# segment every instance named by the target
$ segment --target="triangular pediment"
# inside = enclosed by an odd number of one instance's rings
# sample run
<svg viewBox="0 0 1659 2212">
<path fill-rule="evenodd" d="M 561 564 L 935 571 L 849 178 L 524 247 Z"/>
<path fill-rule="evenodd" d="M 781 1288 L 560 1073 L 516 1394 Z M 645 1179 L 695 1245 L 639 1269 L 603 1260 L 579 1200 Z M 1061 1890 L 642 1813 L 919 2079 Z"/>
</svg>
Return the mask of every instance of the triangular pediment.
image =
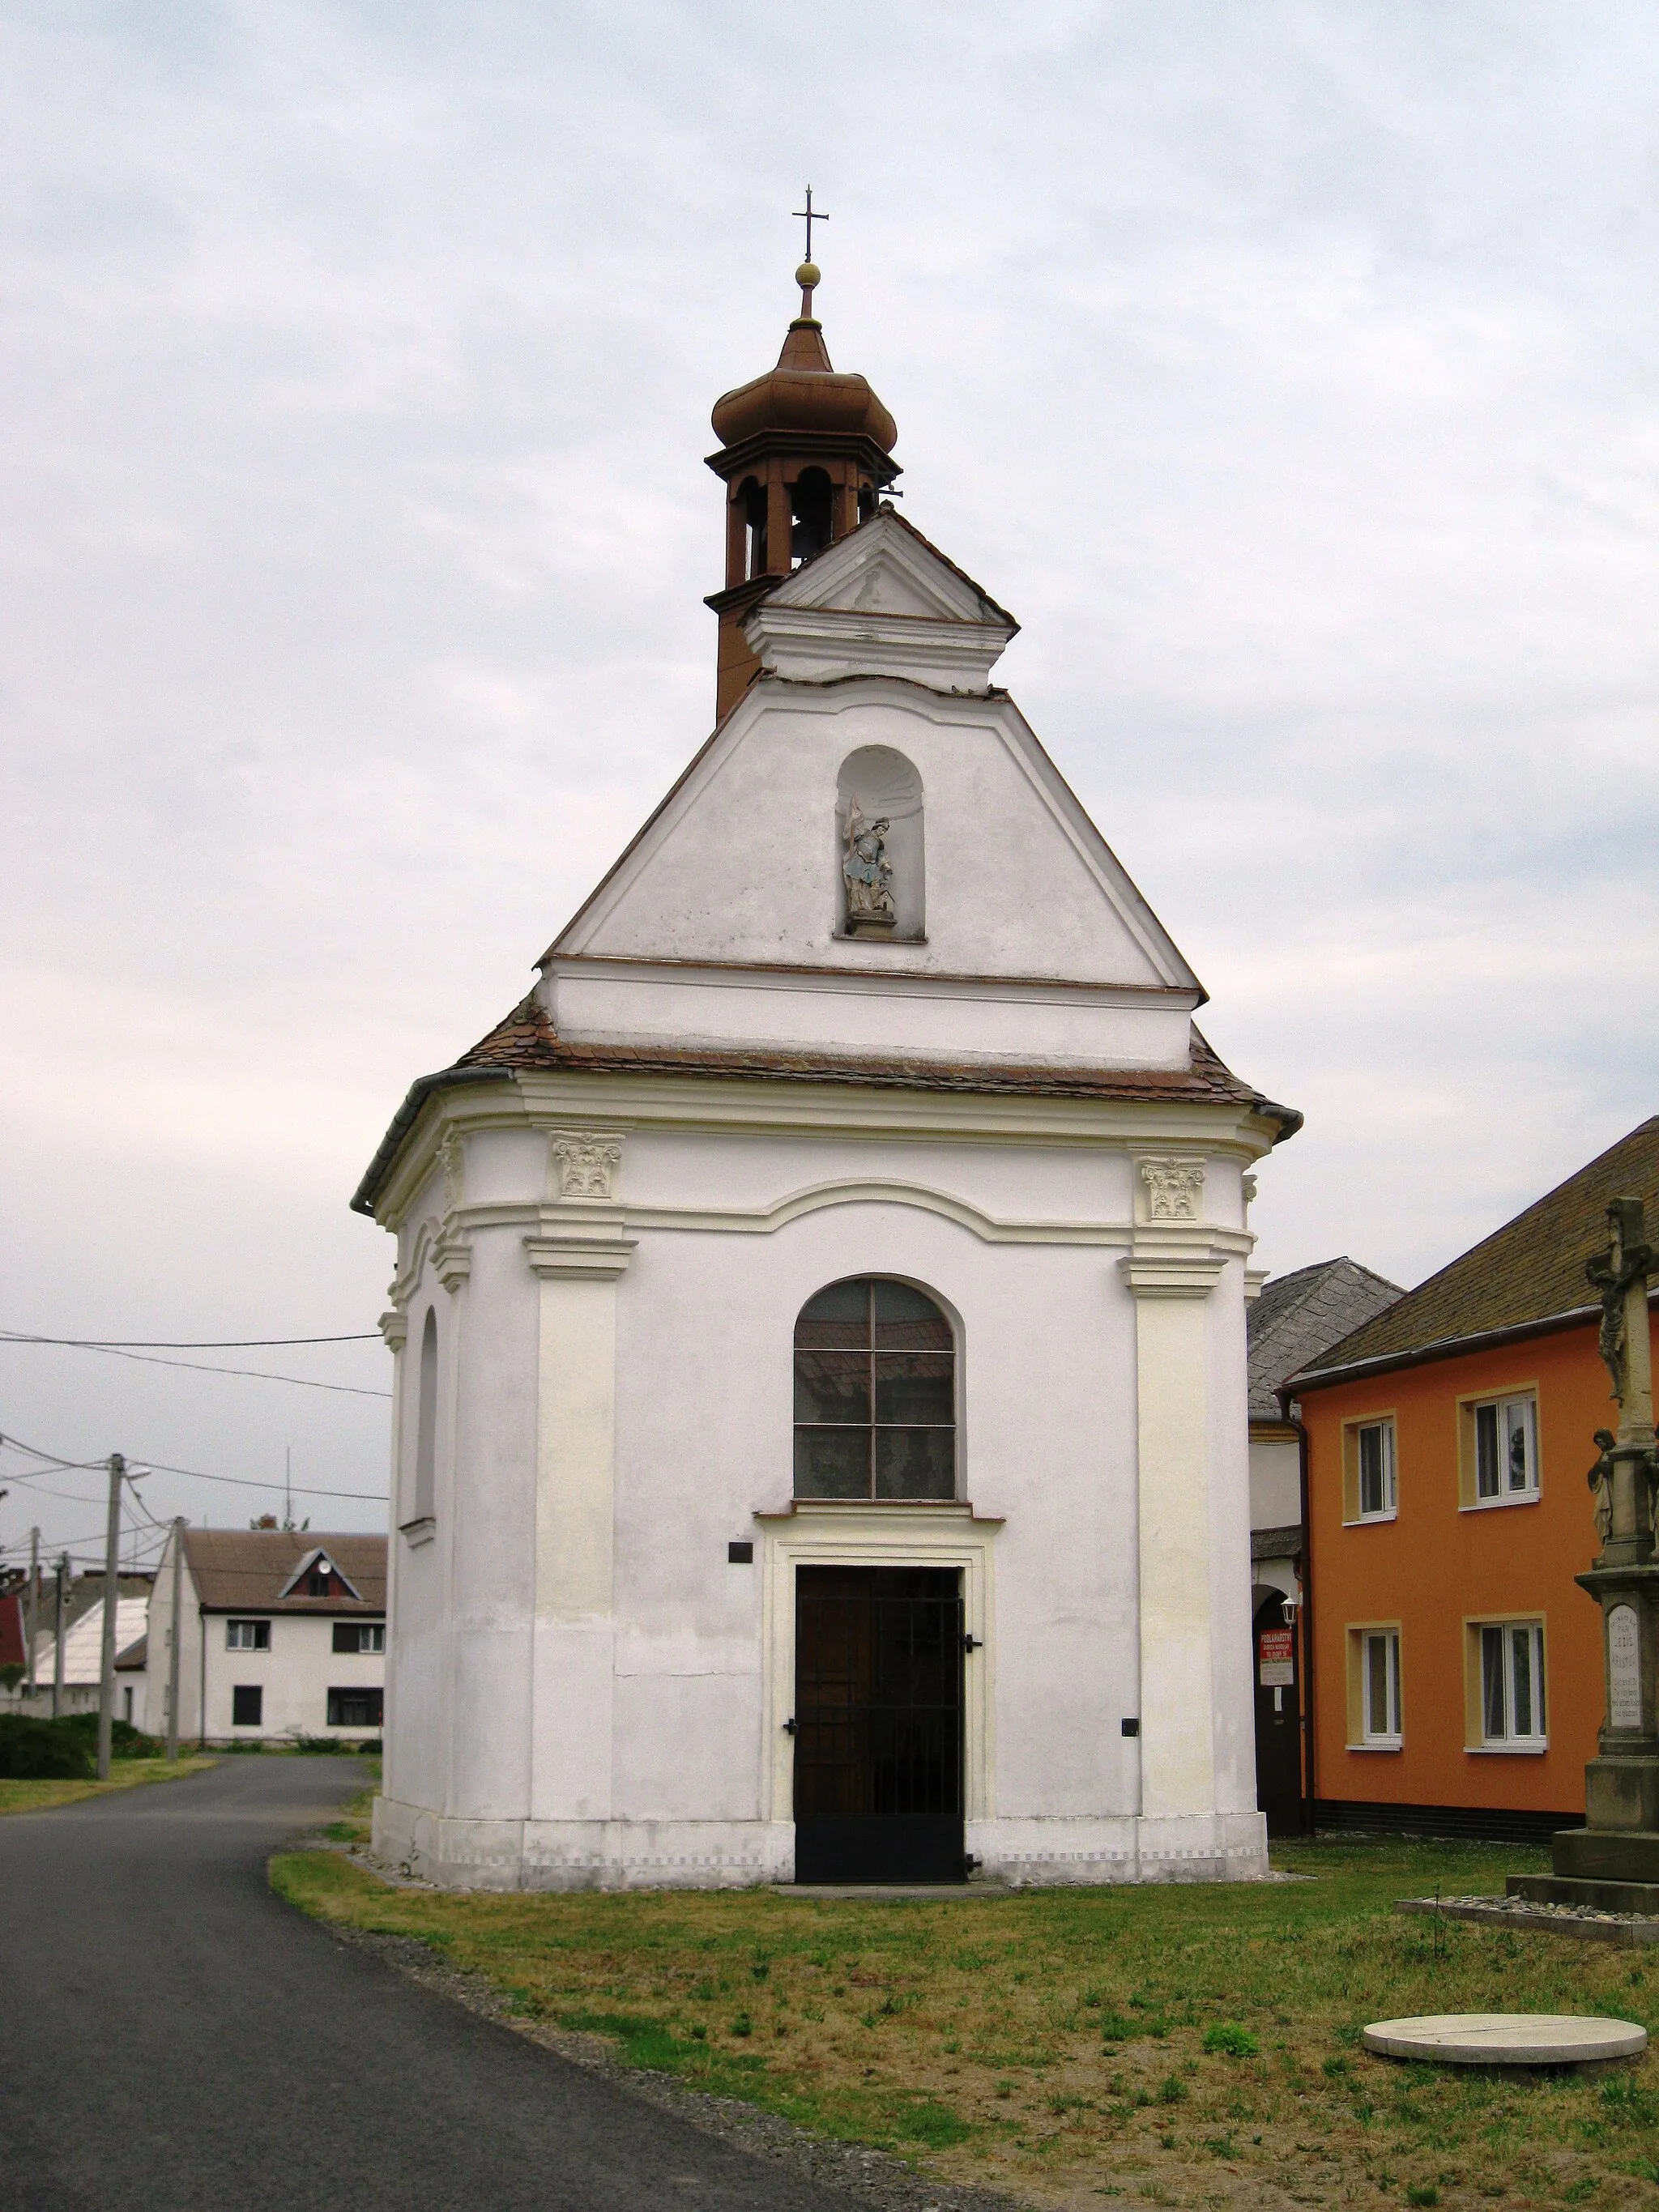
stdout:
<svg viewBox="0 0 1659 2212">
<path fill-rule="evenodd" d="M 885 507 L 860 528 L 813 557 L 781 582 L 768 600 L 771 606 L 890 615 L 994 627 L 1013 635 L 1018 627 L 1012 616 L 901 516 Z"/>
<path fill-rule="evenodd" d="M 1192 1006 L 1202 987 L 1007 695 L 865 676 L 815 684 L 763 675 L 722 723 L 671 793 L 544 957 L 549 965 L 599 961 L 866 974 L 908 988 L 951 976 L 1174 995 Z M 864 932 L 855 921 L 848 857 L 854 800 L 860 820 L 879 825 L 894 909 L 890 935 Z"/>
<path fill-rule="evenodd" d="M 755 606 L 744 623 L 744 635 L 764 670 L 798 681 L 823 683 L 861 674 L 896 676 L 937 689 L 957 691 L 988 688 L 992 668 L 1018 628 L 1013 617 L 902 518 L 885 507 L 858 529 L 805 562 Z"/>
</svg>

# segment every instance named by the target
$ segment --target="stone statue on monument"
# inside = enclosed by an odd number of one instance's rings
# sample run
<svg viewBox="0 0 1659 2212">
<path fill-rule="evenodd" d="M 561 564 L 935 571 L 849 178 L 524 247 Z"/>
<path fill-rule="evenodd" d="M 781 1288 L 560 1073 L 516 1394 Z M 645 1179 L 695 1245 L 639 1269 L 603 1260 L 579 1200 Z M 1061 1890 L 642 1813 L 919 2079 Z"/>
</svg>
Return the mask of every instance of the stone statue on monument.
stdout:
<svg viewBox="0 0 1659 2212">
<path fill-rule="evenodd" d="M 1620 1564 L 1652 1558 L 1654 1545 L 1654 1492 L 1659 1479 L 1659 1455 L 1656 1455 L 1647 1287 L 1650 1276 L 1659 1273 L 1659 1257 L 1645 1240 L 1643 1201 L 1622 1197 L 1608 1206 L 1609 1246 L 1586 1261 L 1586 1277 L 1600 1294 L 1602 1309 L 1598 1348 L 1612 1380 L 1612 1395 L 1621 1409 L 1616 1438 L 1599 1431 L 1595 1438 L 1602 1455 L 1590 1480 L 1598 1495 L 1596 1522 L 1603 1540 L 1602 1558 L 1613 1565 L 1607 1547 L 1618 1546 Z M 1605 1530 L 1600 1492 L 1604 1482 L 1607 1492 Z"/>
<path fill-rule="evenodd" d="M 1655 1496 L 1659 1474 L 1654 1426 L 1649 1281 L 1659 1273 L 1659 1257 L 1645 1240 L 1643 1200 L 1620 1196 L 1607 1206 L 1608 1246 L 1587 1260 L 1586 1273 L 1603 1306 L 1598 1345 L 1620 1411 L 1616 1432 L 1595 1431 L 1599 1457 L 1589 1473 L 1600 1550 L 1589 1569 L 1575 1578 L 1602 1608 L 1606 1702 L 1596 1755 L 1585 1768 L 1586 1826 L 1558 1832 L 1553 1841 L 1553 1876 L 1510 1878 L 1514 1893 L 1607 1910 L 1659 1911 L 1659 1560 L 1656 1559 Z"/>
</svg>

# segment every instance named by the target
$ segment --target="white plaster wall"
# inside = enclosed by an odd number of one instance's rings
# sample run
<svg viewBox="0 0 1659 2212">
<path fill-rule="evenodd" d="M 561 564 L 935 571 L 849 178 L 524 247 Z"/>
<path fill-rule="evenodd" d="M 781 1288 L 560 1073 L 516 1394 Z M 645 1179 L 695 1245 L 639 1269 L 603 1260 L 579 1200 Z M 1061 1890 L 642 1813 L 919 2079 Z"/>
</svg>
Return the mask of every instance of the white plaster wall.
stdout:
<svg viewBox="0 0 1659 2212">
<path fill-rule="evenodd" d="M 1259 1441 L 1252 1438 L 1249 1443 L 1249 1474 L 1251 1528 L 1261 1528 L 1291 1526 L 1299 1523 L 1301 1513 L 1300 1455 L 1296 1441 Z"/>
<path fill-rule="evenodd" d="M 1191 974 L 1068 793 L 1011 700 L 953 698 L 889 678 L 819 688 L 762 680 L 723 726 L 678 796 L 558 944 L 560 952 L 653 958 L 668 946 L 684 961 L 813 963 L 878 972 L 890 965 L 934 975 L 1062 977 L 1074 982 L 1150 985 L 1192 981 Z M 895 945 L 836 937 L 843 908 L 835 827 L 838 771 L 848 753 L 872 744 L 892 747 L 918 769 L 925 793 L 927 941 Z"/>
<path fill-rule="evenodd" d="M 593 1872 L 623 1825 L 690 1824 L 713 1838 L 694 1878 L 758 1878 L 781 1845 L 744 1837 L 787 1810 L 771 1804 L 759 1514 L 787 1510 L 792 1491 L 792 1336 L 797 1310 L 825 1282 L 868 1272 L 913 1279 L 936 1294 L 959 1325 L 961 1493 L 994 1529 L 995 1638 L 967 1663 L 986 1670 L 994 1757 L 982 1814 L 1018 1836 L 1027 1875 L 1066 1856 L 1052 1837 L 1066 1826 L 1120 1871 L 1133 1866 L 1140 1746 L 1121 1728 L 1142 1705 L 1137 1553 L 1139 1310 L 1121 1264 L 1133 1232 L 1133 1161 L 1122 1147 L 644 1127 L 625 1131 L 617 1206 L 599 1209 L 635 1246 L 615 1281 L 538 1280 L 525 1242 L 596 1211 L 545 1205 L 547 1140 L 495 1129 L 469 1139 L 460 1213 L 469 1272 L 444 1291 L 417 1225 L 444 1201 L 435 1184 L 410 1210 L 404 1255 L 428 1254 L 407 1291 L 410 1346 L 432 1299 L 443 1332 L 435 1540 L 397 1548 L 383 1843 L 404 1856 L 434 1818 L 446 1823 L 445 1877 L 517 1883 L 532 1849 Z M 1210 1641 L 1191 1723 L 1214 1778 L 1193 1808 L 1245 1865 L 1254 1848 L 1243 1261 L 1236 1258 L 1208 1295 L 1174 1307 L 1207 1382 L 1192 1448 Z M 613 1362 L 614 1425 L 609 1559 L 601 1563 L 549 1483 L 548 1407 L 536 1407 L 551 1346 L 568 1363 Z M 790 1194 L 842 1182 L 888 1190 L 753 1227 Z M 1212 1160 L 1206 1210 L 1234 1230 L 1242 1220 L 1237 1158 Z M 1097 1241 L 1018 1241 L 1018 1224 L 1082 1225 Z M 907 1188 L 970 1209 L 980 1227 L 902 1198 Z M 730 1210 L 750 1227 L 674 1225 L 688 1209 L 707 1223 Z M 754 1566 L 728 1564 L 730 1540 L 755 1541 Z M 614 1352 L 593 1320 L 605 1300 L 614 1310 Z M 585 1423 L 585 1387 L 560 1420 Z"/>
<path fill-rule="evenodd" d="M 836 977 L 832 983 L 749 971 L 630 974 L 621 963 L 597 969 L 552 962 L 541 993 L 554 1026 L 566 1039 L 720 1048 L 835 1049 L 853 1054 L 932 1055 L 956 1060 L 1122 1069 L 1185 1069 L 1190 1051 L 1189 998 L 1113 1001 L 1112 994 L 1014 985 L 895 989 L 884 975 Z"/>
</svg>

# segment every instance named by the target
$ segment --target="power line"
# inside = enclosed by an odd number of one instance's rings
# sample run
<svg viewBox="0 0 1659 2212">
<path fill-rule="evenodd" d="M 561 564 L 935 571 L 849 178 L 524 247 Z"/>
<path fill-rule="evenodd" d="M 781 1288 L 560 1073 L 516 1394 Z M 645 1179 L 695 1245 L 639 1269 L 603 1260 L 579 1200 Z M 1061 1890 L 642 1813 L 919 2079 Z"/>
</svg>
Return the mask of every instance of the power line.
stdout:
<svg viewBox="0 0 1659 2212">
<path fill-rule="evenodd" d="M 380 1332 L 373 1331 L 339 1335 L 260 1340 L 106 1340 L 66 1339 L 0 1328 L 0 1340 L 78 1348 L 108 1350 L 156 1350 L 270 1348 L 380 1340 Z"/>
<path fill-rule="evenodd" d="M 162 1358 L 152 1353 L 127 1350 L 111 1345 L 21 1336 L 0 1330 L 0 1342 L 55 1344 L 65 1348 L 78 1348 L 137 1362 L 251 1379 L 260 1379 L 344 1395 L 358 1395 L 388 1400 L 393 1395 L 389 1391 L 332 1383 L 259 1370 L 251 1370 Z"/>
<path fill-rule="evenodd" d="M 33 1497 L 46 1496 L 67 1502 L 87 1504 L 94 1502 L 77 1494 L 61 1492 L 46 1486 L 27 1474 L 8 1477 L 9 1482 L 29 1482 L 33 1485 L 27 1495 Z"/>
<path fill-rule="evenodd" d="M 154 1471 L 274 1492 L 282 1484 L 206 1473 L 167 1465 L 155 1460 L 143 1460 L 141 1463 Z M 295 1495 L 347 1498 L 374 1503 L 387 1503 L 387 1493 L 367 1493 L 322 1488 L 313 1486 L 295 1485 L 291 1486 Z"/>
<path fill-rule="evenodd" d="M 249 1478 L 239 1478 L 170 1465 L 136 1454 L 133 1465 L 149 1472 L 164 1473 L 234 1486 L 249 1487 L 271 1492 L 285 1485 Z M 0 1448 L 8 1446 L 27 1452 L 30 1455 L 52 1462 L 47 1471 L 77 1471 L 84 1468 L 103 1467 L 106 1462 L 76 1462 L 24 1443 L 15 1437 L 0 1436 Z M 388 1503 L 387 1493 L 366 1493 L 303 1485 L 289 1486 L 296 1495 L 351 1499 L 373 1503 Z M 27 1471 L 7 1479 L 19 1482 L 38 1483 L 38 1475 Z M 37 1491 L 36 1494 L 63 1496 L 67 1494 Z"/>
<path fill-rule="evenodd" d="M 20 1450 L 30 1456 L 52 1463 L 60 1469 L 70 1470 L 102 1466 L 105 1462 L 101 1461 L 78 1462 L 27 1443 L 14 1435 L 0 1436 L 0 1445 Z"/>
</svg>

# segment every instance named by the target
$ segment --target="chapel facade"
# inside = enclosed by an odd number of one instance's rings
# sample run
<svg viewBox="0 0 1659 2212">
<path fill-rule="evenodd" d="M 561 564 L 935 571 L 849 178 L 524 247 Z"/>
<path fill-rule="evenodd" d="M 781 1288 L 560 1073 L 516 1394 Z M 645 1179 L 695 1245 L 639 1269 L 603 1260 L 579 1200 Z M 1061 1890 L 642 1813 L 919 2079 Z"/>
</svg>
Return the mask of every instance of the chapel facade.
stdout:
<svg viewBox="0 0 1659 2212">
<path fill-rule="evenodd" d="M 454 1066 L 415 1084 L 353 1200 L 398 1240 L 386 1336 L 397 1359 L 385 1778 L 375 1849 L 438 1883 L 497 1888 L 1000 1878 L 1024 1883 L 1236 1878 L 1267 1870 L 1254 1767 L 1245 1327 L 1250 1166 L 1300 1122 L 1224 1067 L 1192 1021 L 1206 994 L 993 673 L 1016 622 L 893 507 L 896 426 L 863 377 L 835 372 L 814 311 L 811 263 L 777 365 L 714 408 L 726 514 L 715 728 L 668 795 L 544 957 L 531 994 Z"/>
</svg>

